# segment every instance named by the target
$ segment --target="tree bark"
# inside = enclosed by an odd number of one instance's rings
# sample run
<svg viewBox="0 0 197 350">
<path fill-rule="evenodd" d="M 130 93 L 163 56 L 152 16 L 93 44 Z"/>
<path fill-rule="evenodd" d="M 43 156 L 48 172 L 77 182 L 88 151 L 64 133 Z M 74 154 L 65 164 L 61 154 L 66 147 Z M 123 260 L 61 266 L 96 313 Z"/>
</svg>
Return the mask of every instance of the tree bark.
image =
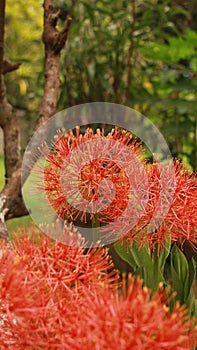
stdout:
<svg viewBox="0 0 197 350">
<path fill-rule="evenodd" d="M 5 177 L 5 185 L 0 195 L 0 238 L 8 239 L 7 230 L 5 224 L 5 219 L 18 216 L 27 214 L 27 210 L 23 203 L 21 192 L 20 179 L 19 170 L 21 166 L 20 145 L 20 134 L 16 116 L 13 112 L 12 107 L 7 99 L 6 93 L 6 89 L 3 75 L 9 71 L 17 68 L 19 64 L 10 65 L 11 68 L 5 70 L 4 51 L 4 36 L 5 14 L 5 0 L 2 0 L 0 4 L 0 126 L 3 130 L 4 136 L 4 160 L 6 172 Z"/>
<path fill-rule="evenodd" d="M 38 123 L 37 127 L 41 125 L 45 121 L 53 115 L 55 114 L 58 97 L 60 82 L 59 71 L 60 73 L 60 57 L 61 51 L 65 45 L 68 37 L 68 33 L 70 25 L 72 19 L 68 16 L 62 31 L 58 31 L 56 27 L 58 19 L 60 15 L 60 10 L 54 12 L 53 0 L 45 0 L 43 5 L 44 9 L 44 22 L 43 41 L 45 45 L 45 73 L 44 92 L 43 97 L 41 103 Z"/>
<path fill-rule="evenodd" d="M 0 238 L 9 239 L 7 230 L 5 224 L 5 220 L 26 215 L 29 213 L 23 201 L 21 190 L 21 169 L 22 159 L 20 151 L 20 132 L 16 116 L 11 105 L 7 100 L 6 89 L 3 75 L 16 69 L 20 66 L 20 63 L 14 63 L 4 60 L 4 38 L 5 16 L 5 0 L 1 0 L 0 5 L 0 126 L 3 130 L 4 136 L 5 176 L 5 185 L 0 195 Z M 53 0 L 45 0 L 43 5 L 44 9 L 44 21 L 43 40 L 45 47 L 45 72 L 44 91 L 40 107 L 39 116 L 36 128 L 38 127 L 55 113 L 57 104 L 60 81 L 59 75 L 60 67 L 60 55 L 68 37 L 68 33 L 71 21 L 71 17 L 68 17 L 62 31 L 58 31 L 56 27 L 60 12 L 59 10 L 55 12 L 53 5 Z"/>
<path fill-rule="evenodd" d="M 4 37 L 5 19 L 5 0 L 1 0 L 0 5 L 0 85 L 1 83 L 2 76 L 3 70 L 3 66 L 4 48 Z"/>
</svg>

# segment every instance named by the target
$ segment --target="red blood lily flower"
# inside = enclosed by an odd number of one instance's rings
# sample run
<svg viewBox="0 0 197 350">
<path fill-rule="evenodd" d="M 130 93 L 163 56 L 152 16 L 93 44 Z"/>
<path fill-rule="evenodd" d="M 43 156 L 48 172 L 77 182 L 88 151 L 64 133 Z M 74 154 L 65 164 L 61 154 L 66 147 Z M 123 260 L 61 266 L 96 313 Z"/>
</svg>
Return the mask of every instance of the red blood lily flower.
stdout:
<svg viewBox="0 0 197 350">
<path fill-rule="evenodd" d="M 188 320 L 186 309 L 177 304 L 171 313 L 167 305 L 169 301 L 162 287 L 151 298 L 151 293 L 146 287 L 142 287 L 142 280 L 129 278 L 128 290 L 127 294 L 124 277 L 121 292 L 117 289 L 111 289 L 107 283 L 101 283 L 89 285 L 85 283 L 76 291 L 74 285 L 71 289 L 71 293 L 68 293 L 66 286 L 57 299 L 51 284 L 44 283 L 42 275 L 38 272 L 35 277 L 34 265 L 31 273 L 25 257 L 13 254 L 8 256 L 5 264 L 6 255 L 1 258 L 0 269 L 1 274 L 0 285 L 0 319 L 1 349 L 48 349 L 78 350 L 83 349 L 91 350 L 116 348 L 121 350 L 134 349 L 163 349 L 174 350 L 193 349 L 197 333 L 192 319 Z"/>
<path fill-rule="evenodd" d="M 83 135 L 77 127 L 75 133 L 65 133 L 58 138 L 53 148 L 48 154 L 44 171 L 44 179 L 45 185 L 43 189 L 46 193 L 50 203 L 60 217 L 72 221 L 75 225 L 91 227 L 95 220 L 102 228 L 101 230 L 106 237 L 112 237 L 113 242 L 119 238 L 126 238 L 131 244 L 134 238 L 141 245 L 148 242 L 152 250 L 156 244 L 160 249 L 164 246 L 170 233 L 172 242 L 183 244 L 186 240 L 195 249 L 197 241 L 197 183 L 194 174 L 190 174 L 179 161 L 175 160 L 173 164 L 148 164 L 142 156 L 143 152 L 141 145 L 133 139 L 131 134 L 123 130 L 114 129 L 105 136 L 103 131 L 97 130 L 95 134 L 89 127 Z"/>
<path fill-rule="evenodd" d="M 98 128 L 95 134 L 92 129 L 88 128 L 82 136 L 78 127 L 75 136 L 72 132 L 64 134 L 58 138 L 53 148 L 48 154 L 44 171 L 44 186 L 41 190 L 45 191 L 51 205 L 55 210 L 59 217 L 74 222 L 74 224 L 90 227 L 95 220 L 101 225 L 109 225 L 108 236 L 118 227 L 116 224 L 117 219 L 124 235 L 128 230 L 125 225 L 129 216 L 131 218 L 130 227 L 133 226 L 143 212 L 147 194 L 146 183 L 145 161 L 142 157 L 143 151 L 140 143 L 132 138 L 132 134 L 124 130 L 113 129 L 106 135 Z"/>
<path fill-rule="evenodd" d="M 196 330 L 194 327 L 193 320 L 188 320 L 185 308 L 181 307 L 177 303 L 171 313 L 167 304 L 168 300 L 162 286 L 152 297 L 150 291 L 146 287 L 142 287 L 142 280 L 129 277 L 128 293 L 125 292 L 124 277 L 123 279 L 122 294 L 117 291 L 113 293 L 108 289 L 91 291 L 82 295 L 76 310 L 73 314 L 73 323 L 76 318 L 78 325 L 77 333 L 75 327 L 69 327 L 70 336 L 67 340 L 70 347 L 75 350 L 84 349 L 112 349 L 112 348 L 124 350 L 129 349 L 156 349 L 168 349 L 174 350 L 193 349 L 196 337 Z"/>
<path fill-rule="evenodd" d="M 164 165 L 159 170 L 157 164 L 147 165 L 147 176 L 149 180 L 149 199 L 147 203 L 145 213 L 134 228 L 126 235 L 127 241 L 131 244 L 134 238 L 140 245 L 148 242 L 152 250 L 157 245 L 160 249 L 164 246 L 170 234 L 172 244 L 174 242 L 176 242 L 181 246 L 186 240 L 190 245 L 196 251 L 197 237 L 197 182 L 195 173 L 191 174 L 183 165 L 180 161 L 176 160 L 174 162 L 174 180 L 162 183 L 167 187 L 162 189 L 164 198 L 160 203 L 159 217 L 154 214 L 157 207 L 161 191 L 160 178 L 160 171 L 162 171 L 167 174 L 172 166 L 173 165 Z M 168 203 L 167 193 L 174 192 L 170 205 Z M 150 230 L 150 221 L 152 226 L 153 230 Z"/>
<path fill-rule="evenodd" d="M 31 232 L 21 231 L 13 238 L 13 243 L 16 251 L 9 249 L 4 249 L 0 261 L 0 344 L 1 349 L 38 349 L 42 348 L 49 349 L 52 347 L 61 348 L 61 340 L 64 336 L 66 328 L 62 329 L 63 324 L 71 321 L 69 314 L 72 313 L 72 304 L 79 301 L 82 289 L 86 286 L 87 293 L 90 289 L 99 290 L 104 288 L 116 290 L 119 285 L 119 273 L 113 269 L 113 265 L 107 249 L 101 248 L 86 249 L 80 245 L 74 248 L 61 243 L 57 241 L 52 241 L 41 233 L 35 232 L 34 225 Z"/>
</svg>

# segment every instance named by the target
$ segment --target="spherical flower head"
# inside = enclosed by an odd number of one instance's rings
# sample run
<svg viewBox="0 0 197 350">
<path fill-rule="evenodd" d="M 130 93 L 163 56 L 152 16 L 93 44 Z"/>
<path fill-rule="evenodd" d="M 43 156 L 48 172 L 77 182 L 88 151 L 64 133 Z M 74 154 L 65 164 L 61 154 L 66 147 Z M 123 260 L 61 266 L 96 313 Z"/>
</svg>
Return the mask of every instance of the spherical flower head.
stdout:
<svg viewBox="0 0 197 350">
<path fill-rule="evenodd" d="M 73 288 L 76 290 L 85 284 L 90 287 L 95 284 L 101 284 L 106 283 L 110 285 L 113 284 L 113 288 L 117 288 L 119 277 L 118 271 L 114 270 L 114 265 L 108 253 L 108 248 L 102 247 L 86 248 L 84 241 L 71 225 L 69 230 L 65 224 L 63 230 L 57 222 L 53 229 L 59 238 L 59 231 L 62 230 L 67 240 L 67 244 L 60 242 L 59 239 L 53 240 L 47 236 L 40 232 L 33 226 L 27 229 L 19 230 L 13 241 L 14 246 L 19 256 L 25 256 L 28 267 L 31 272 L 36 274 L 39 273 L 39 279 L 47 283 L 51 291 L 58 293 L 65 289 L 70 293 Z"/>
<path fill-rule="evenodd" d="M 119 285 L 119 275 L 117 271 L 113 269 L 113 264 L 106 248 L 99 248 L 87 249 L 79 239 L 79 246 L 66 245 L 58 241 L 52 241 L 49 237 L 45 236 L 33 226 L 29 231 L 25 229 L 18 231 L 15 237 L 13 237 L 13 243 L 15 250 L 11 249 L 4 249 L 0 261 L 0 323 L 1 345 L 9 349 L 9 344 L 16 349 L 39 348 L 43 346 L 47 348 L 56 341 L 56 329 L 62 332 L 61 325 L 67 318 L 70 312 L 70 304 L 80 299 L 80 291 L 86 286 L 87 290 L 102 288 L 117 289 Z M 60 346 L 60 339 L 59 339 L 56 346 Z"/>
<path fill-rule="evenodd" d="M 190 173 L 179 160 L 174 160 L 174 164 L 160 164 L 159 167 L 155 163 L 151 165 L 147 164 L 146 168 L 149 181 L 149 199 L 147 202 L 145 211 L 138 224 L 127 235 L 126 239 L 131 245 L 134 238 L 139 244 L 139 246 L 148 243 L 152 250 L 156 245 L 160 250 L 165 247 L 170 235 L 171 243 L 177 242 L 181 247 L 186 240 L 190 244 L 193 249 L 196 250 L 197 238 L 197 188 L 196 173 Z M 168 194 L 174 192 L 170 205 L 168 205 Z M 161 186 L 161 171 L 168 181 L 163 181 Z M 169 174 L 172 170 L 173 166 L 173 175 L 174 179 L 169 180 Z M 159 210 L 157 215 L 155 215 L 156 210 L 158 207 L 159 202 Z M 165 211 L 166 215 L 162 215 Z"/>
<path fill-rule="evenodd" d="M 156 245 L 160 250 L 166 245 L 170 234 L 171 242 L 178 242 L 181 246 L 186 240 L 195 250 L 197 241 L 197 184 L 195 174 L 190 174 L 178 160 L 171 162 L 159 162 L 147 163 L 140 143 L 134 139 L 130 133 L 124 130 L 113 129 L 106 135 L 99 129 L 95 132 L 89 127 L 84 133 L 80 133 L 80 129 L 76 128 L 75 132 L 63 133 L 58 137 L 48 154 L 44 171 L 44 186 L 41 190 L 45 191 L 50 204 L 61 219 L 73 222 L 76 226 L 90 228 L 97 225 L 102 233 L 101 238 L 105 237 L 110 240 L 124 239 L 131 244 L 134 238 L 141 245 L 148 243 L 152 251 Z"/>
<path fill-rule="evenodd" d="M 77 350 L 82 348 L 89 349 L 112 349 L 112 348 L 124 350 L 129 349 L 169 349 L 173 350 L 188 349 L 193 349 L 195 343 L 196 331 L 193 320 L 188 320 L 185 308 L 181 307 L 177 304 L 171 313 L 167 305 L 169 297 L 161 287 L 152 297 L 151 291 L 142 285 L 143 281 L 130 276 L 128 283 L 128 292 L 126 292 L 126 286 L 123 278 L 122 291 L 111 293 L 109 289 L 105 289 L 98 291 L 91 290 L 89 294 L 84 291 L 84 295 L 82 295 L 74 317 L 78 316 L 77 320 L 79 327 L 76 334 L 74 327 L 70 327 L 70 338 L 68 342 L 73 349 Z M 77 312 L 80 308 L 80 313 Z"/>
<path fill-rule="evenodd" d="M 38 349 L 43 348 L 72 349 L 76 350 L 83 349 L 109 349 L 116 348 L 121 350 L 134 349 L 169 349 L 174 350 L 193 349 L 195 342 L 196 332 L 192 319 L 188 320 L 186 309 L 177 304 L 171 313 L 167 305 L 169 301 L 167 293 L 160 287 L 157 293 L 151 296 L 151 291 L 144 287 L 141 280 L 129 277 L 128 292 L 126 290 L 126 283 L 124 277 L 121 289 L 110 287 L 111 279 L 109 275 L 109 283 L 104 279 L 99 280 L 99 275 L 107 274 L 110 265 L 103 263 L 104 258 L 100 259 L 100 254 L 96 256 L 98 261 L 94 261 L 94 267 L 97 271 L 92 274 L 93 266 L 88 268 L 80 258 L 77 265 L 83 276 L 79 286 L 73 278 L 75 271 L 70 268 L 68 263 L 62 266 L 63 270 L 61 275 L 57 261 L 70 258 L 70 264 L 74 270 L 74 261 L 81 255 L 75 248 L 75 258 L 70 251 L 71 247 L 67 251 L 67 255 L 61 250 L 65 247 L 54 248 L 42 238 L 41 249 L 32 247 L 28 240 L 23 239 L 25 244 L 21 250 L 21 255 L 14 251 L 4 253 L 0 260 L 0 325 L 1 349 Z M 55 288 L 54 277 L 59 284 L 64 280 L 64 288 Z M 33 249 L 35 253 L 35 259 L 30 253 Z M 37 253 L 39 250 L 44 254 L 39 257 Z M 89 257 L 89 265 L 91 266 L 91 257 Z M 104 273 L 103 264 L 107 268 Z M 29 249 L 24 250 L 27 244 Z M 47 269 L 44 274 L 44 265 Z M 67 273 L 68 280 L 64 279 Z M 31 259 L 35 261 L 30 264 Z"/>
<path fill-rule="evenodd" d="M 96 221 L 99 226 L 112 224 L 124 214 L 120 224 L 125 221 L 126 212 L 135 220 L 142 211 L 145 194 L 145 173 L 144 169 L 145 161 L 142 157 L 142 149 L 141 144 L 134 139 L 131 133 L 124 130 L 113 129 L 106 135 L 99 129 L 94 133 L 91 128 L 86 129 L 85 133 L 81 134 L 79 129 L 76 128 L 75 136 L 73 132 L 65 133 L 57 138 L 53 148 L 48 154 L 44 171 L 44 181 L 45 185 L 42 190 L 46 192 L 49 202 L 59 216 L 63 219 L 74 222 L 74 224 L 88 227 L 92 227 L 92 222 Z M 112 231 L 111 226 L 108 234 Z"/>
</svg>

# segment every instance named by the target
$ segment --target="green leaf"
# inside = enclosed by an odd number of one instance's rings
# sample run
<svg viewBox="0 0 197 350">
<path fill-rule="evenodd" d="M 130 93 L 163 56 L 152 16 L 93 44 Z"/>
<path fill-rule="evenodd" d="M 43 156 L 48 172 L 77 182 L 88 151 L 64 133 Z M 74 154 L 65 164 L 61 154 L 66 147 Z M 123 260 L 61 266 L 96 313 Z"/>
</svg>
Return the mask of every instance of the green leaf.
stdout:
<svg viewBox="0 0 197 350">
<path fill-rule="evenodd" d="M 188 262 L 185 256 L 181 251 L 176 245 L 174 245 L 171 252 L 171 271 L 172 283 L 173 289 L 177 292 L 177 296 L 176 299 L 178 299 L 181 303 L 185 303 L 190 309 L 190 313 L 191 311 L 191 307 L 193 310 L 193 305 L 192 307 L 193 301 L 192 285 L 195 277 L 195 268 L 196 264 L 194 260 L 195 259 L 193 259 Z"/>
<path fill-rule="evenodd" d="M 150 268 L 151 270 L 152 265 L 152 261 L 150 251 L 147 245 L 145 245 L 141 248 L 140 249 L 135 241 L 133 241 L 133 244 L 131 248 L 130 247 L 130 251 L 133 257 L 137 264 L 137 266 L 142 267 Z"/>
<path fill-rule="evenodd" d="M 149 248 L 145 245 L 144 247 L 139 249 L 139 248 L 136 242 L 134 240 L 131 247 L 125 242 L 127 241 L 123 241 L 121 242 L 115 243 L 114 247 L 118 255 L 132 267 L 133 267 L 135 271 L 137 268 L 143 268 L 148 269 L 146 270 L 150 272 L 153 271 L 153 264 Z"/>
<path fill-rule="evenodd" d="M 176 300 L 177 298 L 183 305 L 184 301 L 184 297 L 183 284 L 178 275 L 175 268 L 174 267 L 172 263 L 171 266 L 171 272 L 172 284 L 173 290 L 177 292 Z"/>
<path fill-rule="evenodd" d="M 196 270 L 197 264 L 194 258 L 190 259 L 192 260 L 189 260 L 188 264 L 189 270 L 189 274 L 188 283 L 190 288 L 192 288 L 192 285 L 196 275 Z"/>
<path fill-rule="evenodd" d="M 117 254 L 132 267 L 135 269 L 137 266 L 136 262 L 133 257 L 130 251 L 130 249 L 129 247 L 124 240 L 121 242 L 119 241 L 114 244 L 114 248 Z"/>
<path fill-rule="evenodd" d="M 159 258 L 159 266 L 161 271 L 163 272 L 165 266 L 166 260 L 169 255 L 171 246 L 171 235 L 169 234 L 170 235 L 166 235 L 167 239 L 165 245 L 160 253 Z"/>
<path fill-rule="evenodd" d="M 141 249 L 134 240 L 131 247 L 124 241 L 115 243 L 114 247 L 118 255 L 131 266 L 134 270 L 134 274 L 139 276 L 144 279 L 144 284 L 150 288 L 154 291 L 157 289 L 159 282 L 164 281 L 163 272 L 163 268 L 165 264 L 165 257 L 169 254 L 168 247 L 166 250 L 161 258 L 158 256 L 152 256 L 148 245 L 144 245 Z M 160 263 L 159 261 L 160 258 Z"/>
<path fill-rule="evenodd" d="M 188 265 L 187 260 L 185 256 L 181 251 L 175 244 L 172 249 L 172 263 L 177 274 L 179 278 L 184 284 L 187 279 L 189 274 L 188 268 Z"/>
</svg>

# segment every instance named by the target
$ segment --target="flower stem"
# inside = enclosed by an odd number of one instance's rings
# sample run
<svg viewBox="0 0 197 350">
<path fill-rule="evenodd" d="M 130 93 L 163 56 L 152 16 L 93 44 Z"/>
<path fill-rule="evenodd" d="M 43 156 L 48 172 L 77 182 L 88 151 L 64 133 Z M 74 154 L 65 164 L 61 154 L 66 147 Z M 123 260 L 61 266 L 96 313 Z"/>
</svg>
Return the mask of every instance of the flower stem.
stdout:
<svg viewBox="0 0 197 350">
<path fill-rule="evenodd" d="M 92 235 L 93 239 L 92 240 L 94 245 L 96 245 L 100 239 L 99 231 L 100 223 L 99 219 L 98 218 L 98 214 L 95 214 L 92 220 Z"/>
<path fill-rule="evenodd" d="M 159 247 L 160 246 L 156 245 L 153 252 L 153 279 L 154 277 L 153 286 L 153 291 L 156 291 L 158 287 L 159 281 L 160 283 L 159 278 Z"/>
</svg>

